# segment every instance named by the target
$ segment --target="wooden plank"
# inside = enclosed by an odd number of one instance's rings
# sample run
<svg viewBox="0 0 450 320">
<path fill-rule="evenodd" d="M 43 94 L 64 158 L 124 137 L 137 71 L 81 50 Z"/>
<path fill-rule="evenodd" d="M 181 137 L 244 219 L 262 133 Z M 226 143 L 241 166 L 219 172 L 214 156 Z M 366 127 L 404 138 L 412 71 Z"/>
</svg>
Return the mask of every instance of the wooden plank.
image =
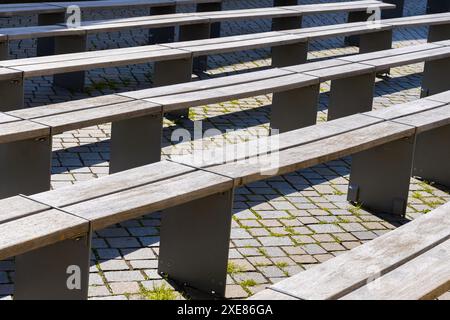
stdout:
<svg viewBox="0 0 450 320">
<path fill-rule="evenodd" d="M 210 89 L 219 88 L 225 86 L 248 83 L 254 81 L 274 78 L 294 73 L 289 71 L 274 68 L 265 70 L 246 73 L 224 77 L 215 78 L 199 81 L 178 84 L 153 88 L 134 91 L 119 93 L 117 94 L 119 95 L 135 99 L 142 99 L 185 93 L 200 91 Z"/>
<path fill-rule="evenodd" d="M 0 17 L 10 17 L 18 15 L 22 15 L 35 14 L 63 12 L 66 10 L 57 6 L 51 4 L 41 3 L 23 3 L 21 4 L 0 4 Z"/>
<path fill-rule="evenodd" d="M 36 123 L 24 120 L 20 120 L 22 121 L 17 121 L 0 124 L 0 143 L 6 143 L 24 140 L 50 136 L 50 128 L 46 126 Z"/>
<path fill-rule="evenodd" d="M 111 95 L 107 95 L 90 98 L 75 100 L 59 103 L 51 104 L 43 106 L 21 109 L 10 111 L 5 114 L 23 119 L 34 119 L 47 116 L 55 115 L 83 110 L 105 106 L 121 103 L 132 101 L 133 99 L 113 94 L 109 94 Z"/>
<path fill-rule="evenodd" d="M 401 18 L 385 19 L 381 22 L 384 24 L 388 24 L 397 27 L 415 27 L 429 25 L 445 24 L 450 22 L 450 13 L 438 13 L 436 14 L 430 14 L 413 16 L 403 17 Z"/>
<path fill-rule="evenodd" d="M 112 122 L 154 114 L 160 114 L 162 110 L 161 106 L 151 103 L 143 101 L 132 101 L 130 102 L 120 103 L 104 106 L 76 111 L 63 113 L 33 119 L 36 122 L 51 127 L 52 135 L 100 124 Z"/>
<path fill-rule="evenodd" d="M 341 298 L 343 300 L 428 300 L 435 299 L 450 290 L 450 241 L 448 240 L 443 243 L 431 249 L 396 269 L 377 279 L 374 282 L 360 288 Z"/>
<path fill-rule="evenodd" d="M 396 48 L 388 50 L 378 51 L 369 53 L 352 55 L 340 58 L 339 59 L 350 62 L 363 62 L 369 60 L 375 60 L 373 59 L 392 57 L 400 55 L 411 54 L 411 53 L 423 51 L 440 48 L 443 46 L 435 43 L 425 43 L 427 44 L 422 44 L 411 46 L 407 46 L 399 48 Z"/>
<path fill-rule="evenodd" d="M 171 178 L 194 171 L 195 169 L 182 165 L 167 161 L 160 161 L 160 162 L 147 165 L 93 180 L 81 182 L 74 185 L 34 195 L 29 197 L 37 201 L 48 204 L 55 207 L 63 207 L 97 198 L 105 195 L 112 194 L 134 188 L 138 186 L 149 184 Z"/>
<path fill-rule="evenodd" d="M 262 156 L 269 153 L 276 152 L 318 141 L 323 139 L 366 127 L 383 121 L 383 120 L 359 114 L 349 116 L 318 124 L 313 127 L 307 127 L 282 133 L 278 136 L 262 137 L 256 140 L 235 144 L 228 144 L 221 148 L 213 148 L 210 153 L 206 150 L 202 152 L 203 157 L 199 158 L 195 157 L 195 154 L 185 155 L 172 155 L 170 160 L 180 163 L 195 167 L 207 168 L 252 157 Z"/>
<path fill-rule="evenodd" d="M 204 17 L 208 17 L 211 23 L 224 21 L 229 20 L 241 20 L 256 19 L 271 18 L 288 17 L 299 16 L 302 14 L 296 11 L 288 10 L 279 7 L 273 7 L 269 8 L 259 8 L 245 9 L 229 10 L 209 12 L 200 12 L 196 13 L 197 16 Z"/>
<path fill-rule="evenodd" d="M 49 25 L 45 26 L 39 26 L 12 28 L 4 28 L 0 29 L 2 34 L 6 36 L 8 41 L 13 40 L 20 40 L 24 39 L 45 37 L 58 36 L 63 36 L 82 35 L 86 34 L 86 31 L 80 28 L 68 28 L 64 25 Z"/>
<path fill-rule="evenodd" d="M 395 119 L 396 122 L 412 126 L 417 128 L 417 133 L 423 132 L 438 128 L 444 126 L 450 125 L 450 105 L 446 105 L 441 107 L 407 116 Z"/>
<path fill-rule="evenodd" d="M 395 269 L 450 238 L 450 203 L 449 203 L 398 228 L 363 245 L 321 264 L 298 274 L 271 287 L 274 290 L 282 290 L 302 299 L 322 300 L 329 299 L 337 299 L 365 285 L 377 270 L 383 275 Z"/>
<path fill-rule="evenodd" d="M 360 75 L 367 74 L 375 72 L 375 67 L 363 64 L 355 63 L 353 64 L 349 64 L 316 70 L 315 71 L 305 72 L 305 74 L 319 78 L 321 83 L 322 82 L 344 78 L 353 77 Z"/>
<path fill-rule="evenodd" d="M 450 57 L 450 47 L 443 47 L 439 48 L 411 53 L 406 53 L 402 55 L 399 55 L 363 61 L 363 63 L 376 67 L 376 70 L 384 70 L 387 68 L 391 68 L 407 64 L 411 64 L 433 60 L 436 60 Z"/>
<path fill-rule="evenodd" d="M 13 80 L 20 79 L 22 78 L 23 74 L 21 71 L 15 70 L 8 68 L 6 68 L 0 67 L 0 80 L 3 81 Z"/>
<path fill-rule="evenodd" d="M 270 289 L 266 289 L 266 290 L 261 291 L 247 299 L 248 300 L 297 300 L 299 299 L 281 293 Z"/>
<path fill-rule="evenodd" d="M 239 99 L 247 97 L 294 89 L 311 85 L 318 83 L 318 78 L 300 74 L 294 74 L 265 80 L 250 82 L 246 86 L 238 85 L 234 85 L 207 90 L 203 90 L 199 92 L 192 92 L 160 97 L 150 98 L 145 100 L 163 106 L 164 113 L 185 108 L 195 106 L 226 101 L 233 99 Z"/>
<path fill-rule="evenodd" d="M 52 209 L 0 224 L 0 256 L 0 260 L 12 257 L 30 251 L 50 245 L 63 240 L 73 238 L 87 233 L 89 229 L 89 223 L 85 220 L 54 209 Z"/>
<path fill-rule="evenodd" d="M 337 2 L 318 4 L 310 5 L 304 4 L 306 5 L 289 6 L 279 8 L 284 8 L 301 12 L 305 15 L 308 14 L 327 13 L 331 13 L 343 11 L 349 11 L 347 12 L 358 11 L 366 11 L 367 8 L 373 7 L 377 7 L 384 10 L 389 9 L 393 9 L 396 7 L 394 5 L 377 1 L 351 1 L 349 2 Z"/>
<path fill-rule="evenodd" d="M 21 196 L 17 196 L 13 197 L 0 200 L 0 225 L 4 223 L 24 217 L 32 215 L 50 209 L 50 207 L 36 202 L 28 199 Z"/>
<path fill-rule="evenodd" d="M 293 72 L 300 73 L 304 73 L 321 69 L 337 67 L 337 66 L 350 65 L 350 62 L 341 60 L 339 59 L 324 59 L 326 60 L 322 60 L 311 62 L 306 63 L 298 65 L 286 67 L 283 67 L 282 70 L 287 70 Z"/>
<path fill-rule="evenodd" d="M 0 124 L 11 122 L 20 121 L 21 119 L 12 116 L 2 112 L 0 112 Z"/>
<path fill-rule="evenodd" d="M 446 91 L 446 92 L 441 93 L 430 96 L 429 96 L 424 100 L 438 101 L 436 102 L 450 103 L 450 91 Z"/>
<path fill-rule="evenodd" d="M 381 119 L 388 120 L 392 120 L 401 117 L 429 110 L 446 105 L 446 103 L 442 102 L 437 102 L 426 99 L 417 100 L 398 105 L 396 105 L 364 113 L 363 114 Z"/>
<path fill-rule="evenodd" d="M 416 130 L 412 127 L 396 123 L 383 122 L 359 129 L 341 134 L 303 145 L 283 150 L 278 153 L 266 155 L 224 164 L 207 168 L 208 171 L 232 178 L 235 180 L 235 186 L 241 186 L 253 182 L 288 173 L 351 155 L 355 153 L 373 148 L 389 142 L 412 136 Z"/>
<path fill-rule="evenodd" d="M 232 189 L 233 185 L 232 180 L 208 172 L 200 171 L 196 171 L 168 179 L 163 180 L 133 188 L 125 191 L 103 196 L 99 198 L 65 207 L 65 209 L 72 213 L 90 220 L 93 229 L 98 230 L 113 224 L 121 222 L 160 210 L 178 205 Z M 103 181 L 96 179 L 97 184 L 99 187 Z"/>
<path fill-rule="evenodd" d="M 105 56 L 95 58 L 71 60 L 62 62 L 53 62 L 34 65 L 16 66 L 13 68 L 24 72 L 24 78 L 31 77 L 51 75 L 62 73 L 89 70 L 89 69 L 115 67 L 136 64 L 140 64 L 158 61 L 164 61 L 172 59 L 187 59 L 191 57 L 191 53 L 185 51 L 174 49 L 165 49 L 158 51 L 154 51 L 134 53 L 123 55 L 123 54 L 105 57 Z"/>
</svg>

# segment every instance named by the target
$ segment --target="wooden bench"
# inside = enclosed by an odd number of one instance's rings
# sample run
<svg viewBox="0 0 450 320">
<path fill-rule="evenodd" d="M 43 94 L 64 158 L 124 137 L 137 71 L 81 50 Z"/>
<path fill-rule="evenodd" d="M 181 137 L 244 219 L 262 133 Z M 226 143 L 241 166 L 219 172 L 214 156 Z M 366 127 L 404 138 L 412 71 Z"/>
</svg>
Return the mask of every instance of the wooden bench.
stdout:
<svg viewBox="0 0 450 320">
<path fill-rule="evenodd" d="M 352 250 L 319 265 L 280 282 L 253 296 L 250 300 L 326 300 L 330 299 L 353 300 L 409 300 L 434 299 L 450 289 L 450 202 L 431 212 Z"/>
<path fill-rule="evenodd" d="M 0 197 L 12 196 L 20 193 L 29 194 L 48 190 L 50 183 L 51 136 L 72 130 L 108 122 L 112 122 L 112 135 L 110 172 L 114 173 L 160 160 L 161 148 L 162 116 L 166 113 L 185 111 L 190 107 L 233 100 L 263 94 L 274 93 L 271 109 L 271 127 L 279 132 L 285 132 L 316 124 L 320 82 L 332 80 L 329 109 L 329 120 L 336 119 L 344 116 L 371 110 L 376 69 L 375 62 L 374 66 L 335 59 L 331 59 L 282 69 L 272 69 L 244 74 L 112 95 L 8 112 L 3 114 L 4 119 L 0 126 L 0 152 L 6 160 L 0 163 L 0 174 L 3 181 L 9 181 L 0 187 Z M 398 65 L 397 56 L 406 52 L 419 53 L 423 60 L 440 59 L 450 54 L 450 47 L 442 47 L 432 43 L 409 47 L 408 51 L 404 48 L 392 49 L 380 55 L 390 56 L 393 64 Z M 36 160 L 32 167 L 22 154 L 31 154 Z M 36 124 L 45 127 L 48 131 L 35 131 Z M 404 64 L 418 61 L 415 55 L 411 60 L 402 60 Z M 24 125 L 29 121 L 31 129 Z M 346 98 L 353 94 L 351 101 Z M 382 67 L 390 66 L 382 62 Z"/>
<path fill-rule="evenodd" d="M 158 15 L 176 13 L 176 5 L 191 4 L 196 4 L 197 12 L 221 10 L 222 0 L 122 0 L 103 0 L 101 1 L 77 1 L 69 2 L 35 3 L 0 4 L 0 18 L 11 17 L 21 15 L 38 15 L 38 26 L 52 26 L 66 22 L 66 17 L 68 9 L 72 6 L 78 6 L 82 12 L 86 10 L 112 9 L 123 8 L 140 8 L 149 9 L 151 15 Z M 51 33 L 48 37 L 42 37 L 37 40 L 37 52 L 38 56 L 43 56 L 55 53 L 55 39 Z M 153 30 L 150 35 L 150 43 L 156 43 L 162 40 L 169 40 L 174 38 L 174 27 L 166 27 Z M 220 26 L 215 25 L 216 32 Z M 4 55 L 4 48 L 0 51 Z M 37 29 L 46 29 L 47 27 Z"/>
<path fill-rule="evenodd" d="M 220 22 L 247 19 L 273 18 L 274 22 L 288 20 L 293 18 L 298 19 L 303 15 L 321 12 L 323 6 L 324 13 L 333 12 L 342 12 L 365 11 L 376 4 L 382 10 L 393 7 L 373 0 L 366 1 L 347 2 L 332 4 L 299 6 L 276 8 L 262 8 L 239 10 L 229 10 L 220 15 L 213 11 L 187 14 L 188 13 L 170 14 L 164 10 L 160 12 L 162 15 L 115 19 L 107 20 L 83 21 L 81 26 L 69 28 L 65 23 L 36 27 L 0 28 L 0 59 L 9 59 L 8 41 L 35 38 L 39 39 L 44 38 L 48 48 L 43 52 L 38 48 L 38 56 L 86 51 L 87 35 L 105 32 L 120 31 L 138 28 L 143 29 L 157 29 L 150 33 L 150 44 L 161 43 L 169 43 L 174 41 L 174 27 L 180 27 L 179 37 L 180 41 L 198 39 L 215 38 L 220 36 Z M 274 30 L 279 30 L 300 27 L 300 22 L 295 24 L 278 25 Z M 220 11 L 220 7 L 215 9 Z"/>
<path fill-rule="evenodd" d="M 1 103 L 3 111 L 20 108 L 23 104 L 24 79 L 37 76 L 54 75 L 56 85 L 74 89 L 82 89 L 84 85 L 84 70 L 149 62 L 155 61 L 154 85 L 158 86 L 190 81 L 192 75 L 193 59 L 211 54 L 215 54 L 266 47 L 272 47 L 272 65 L 277 66 L 286 66 L 305 62 L 307 54 L 307 41 L 319 38 L 348 34 L 354 34 L 358 33 L 373 39 L 373 33 L 381 34 L 384 39 L 384 29 L 376 30 L 364 23 L 358 23 L 350 25 L 329 26 L 313 28 L 311 37 L 306 33 L 296 35 L 273 32 L 250 35 L 191 41 L 168 44 L 106 50 L 90 52 L 67 54 L 45 57 L 0 61 L 0 92 L 9 92 Z M 391 47 L 391 38 L 389 44 L 378 47 L 371 46 L 362 52 L 381 49 Z M 441 66 L 439 66 L 436 72 L 430 69 L 431 74 L 440 72 Z M 438 85 L 438 82 L 429 85 L 431 86 Z M 304 29 L 305 33 L 310 29 Z M 66 47 L 71 47 L 68 43 Z"/>
<path fill-rule="evenodd" d="M 93 231 L 158 210 L 164 210 L 162 215 L 158 272 L 178 282 L 216 296 L 224 296 L 234 188 L 240 186 L 351 155 L 360 155 L 375 149 L 381 162 L 376 164 L 377 171 L 388 179 L 382 185 L 389 184 L 392 178 L 388 174 L 400 163 L 407 167 L 413 164 L 413 145 L 417 134 L 450 126 L 450 104 L 435 102 L 450 96 L 447 94 L 413 103 L 391 107 L 393 120 L 387 120 L 376 114 L 358 114 L 310 127 L 284 133 L 279 136 L 279 144 L 270 144 L 270 137 L 233 146 L 227 159 L 215 157 L 198 164 L 188 156 L 175 158 L 64 188 L 31 196 L 18 196 L 0 201 L 0 259 L 16 256 L 15 299 L 46 298 L 85 299 L 87 295 L 90 249 L 90 240 Z M 404 260 L 404 256 L 411 257 L 411 251 L 418 252 L 422 243 L 435 244 L 435 236 L 448 237 L 450 220 L 446 217 L 441 222 L 423 229 L 413 229 L 403 241 L 402 256 L 395 255 L 395 259 Z M 68 266 L 77 266 L 83 280 L 80 290 L 70 290 L 67 286 Z M 387 248 L 398 248 L 387 240 Z M 383 202 L 391 201 L 392 196 L 387 194 Z M 440 142 L 448 141 L 447 137 L 440 137 Z M 263 148 L 254 148 L 255 144 Z M 348 268 L 356 272 L 357 268 Z M 352 167 L 352 175 L 356 174 Z"/>
</svg>

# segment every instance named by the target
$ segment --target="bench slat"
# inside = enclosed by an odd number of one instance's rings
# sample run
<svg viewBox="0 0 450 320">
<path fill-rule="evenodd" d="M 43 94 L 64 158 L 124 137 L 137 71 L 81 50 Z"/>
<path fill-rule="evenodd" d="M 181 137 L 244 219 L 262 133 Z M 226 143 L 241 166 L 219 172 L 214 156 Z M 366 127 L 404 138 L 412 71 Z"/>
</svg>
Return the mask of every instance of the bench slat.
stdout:
<svg viewBox="0 0 450 320">
<path fill-rule="evenodd" d="M 21 254 L 30 251 L 47 246 L 66 239 L 70 239 L 87 233 L 89 229 L 89 223 L 85 220 L 58 210 L 52 209 L 8 222 L 0 224 L 0 256 L 0 260 Z"/>
<path fill-rule="evenodd" d="M 441 244 L 424 253 L 396 269 L 377 279 L 374 282 L 360 288 L 343 297 L 342 300 L 414 300 L 435 299 L 450 289 L 450 241 L 448 240 Z"/>
<path fill-rule="evenodd" d="M 285 150 L 280 151 L 279 154 L 261 156 L 257 159 L 248 159 L 210 167 L 206 170 L 215 173 L 235 179 L 236 186 L 244 185 L 256 181 L 306 168 L 322 163 L 330 161 L 372 148 L 393 141 L 412 136 L 415 131 L 412 127 L 400 124 L 389 122 L 383 122 L 314 142 Z"/>
<path fill-rule="evenodd" d="M 418 133 L 424 132 L 444 126 L 450 125 L 450 104 L 445 106 L 436 108 L 423 112 L 411 115 L 397 119 L 394 121 L 416 127 Z"/>
<path fill-rule="evenodd" d="M 0 143 L 6 143 L 25 140 L 29 139 L 33 139 L 41 137 L 46 137 L 50 136 L 50 128 L 46 126 L 28 121 L 22 120 L 17 121 L 0 124 Z"/>
<path fill-rule="evenodd" d="M 0 209 L 0 225 L 9 221 L 23 217 L 32 215 L 50 209 L 50 207 L 36 202 L 28 199 L 21 196 L 17 196 L 9 198 L 2 199 Z"/>
<path fill-rule="evenodd" d="M 272 289 L 287 292 L 301 299 L 323 300 L 340 298 L 366 284 L 367 280 L 373 276 L 375 268 L 384 274 L 409 261 L 439 244 L 449 239 L 450 235 L 450 203 L 449 203 L 426 215 L 420 217 L 399 228 L 350 251 L 274 285 Z"/>
<path fill-rule="evenodd" d="M 94 230 L 101 229 L 112 224 L 122 222 L 131 219 L 153 212 L 188 202 L 221 192 L 227 191 L 232 189 L 232 180 L 227 178 L 218 176 L 205 171 L 196 171 L 190 173 L 144 185 L 127 190 L 69 206 L 64 208 L 67 211 L 90 220 Z"/>
</svg>

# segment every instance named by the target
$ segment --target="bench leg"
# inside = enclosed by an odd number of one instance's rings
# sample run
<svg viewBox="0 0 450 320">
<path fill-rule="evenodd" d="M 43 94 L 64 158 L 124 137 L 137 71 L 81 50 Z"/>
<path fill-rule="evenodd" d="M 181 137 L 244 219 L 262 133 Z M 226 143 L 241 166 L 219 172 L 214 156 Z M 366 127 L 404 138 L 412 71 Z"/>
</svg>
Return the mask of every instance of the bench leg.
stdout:
<svg viewBox="0 0 450 320">
<path fill-rule="evenodd" d="M 190 25 L 185 25 L 180 27 L 180 31 L 179 40 L 182 41 L 188 41 L 195 40 L 206 39 L 210 38 L 211 32 L 211 24 L 194 24 Z M 197 71 L 202 72 L 207 70 L 208 56 L 202 56 L 194 58 L 193 65 L 193 70 Z"/>
<path fill-rule="evenodd" d="M 317 109 L 320 90 L 320 84 L 310 86 L 292 90 L 282 92 L 274 93 L 271 108 L 271 126 L 272 130 L 277 129 L 281 133 L 309 126 L 316 124 L 317 116 Z"/>
<path fill-rule="evenodd" d="M 404 5 L 404 1 L 406 0 L 384 0 L 383 2 L 392 4 L 396 5 L 396 8 L 391 10 L 383 10 L 382 13 L 382 19 L 398 18 L 403 17 Z"/>
<path fill-rule="evenodd" d="M 328 112 L 328 120 L 332 120 L 347 116 L 372 110 L 374 85 L 375 83 L 375 73 L 371 73 L 342 79 L 333 80 L 331 84 L 331 91 Z"/>
<path fill-rule="evenodd" d="M 161 157 L 162 121 L 162 114 L 152 115 L 114 122 L 112 123 L 110 167 L 110 174 L 130 169 L 160 161 Z"/>
<path fill-rule="evenodd" d="M 442 41 L 450 39 L 450 24 L 442 24 L 440 25 L 433 25 L 429 26 L 428 41 L 429 42 L 433 42 Z"/>
<path fill-rule="evenodd" d="M 221 1 L 216 3 L 201 3 L 197 4 L 196 9 L 197 12 L 204 12 L 221 11 L 222 9 L 222 5 Z M 220 22 L 216 22 L 211 25 L 211 33 L 210 37 L 213 38 L 219 38 L 221 35 L 221 24 Z"/>
<path fill-rule="evenodd" d="M 428 0 L 427 5 L 427 14 L 442 13 L 444 13 L 450 11 L 450 0 Z"/>
<path fill-rule="evenodd" d="M 37 56 L 47 56 L 55 54 L 55 37 L 46 37 L 44 38 L 37 38 Z M 65 21 L 65 13 L 50 13 L 46 14 L 38 14 L 38 26 L 48 25 L 52 25 L 66 22 Z"/>
<path fill-rule="evenodd" d="M 272 60 L 272 67 L 283 67 L 306 63 L 307 62 L 308 48 L 308 42 L 301 42 L 299 43 L 279 46 L 275 46 L 271 48 Z"/>
<path fill-rule="evenodd" d="M 0 42 L 0 60 L 8 60 L 10 59 L 9 50 L 9 42 L 7 41 L 3 42 Z"/>
<path fill-rule="evenodd" d="M 349 201 L 362 204 L 362 206 L 376 212 L 390 213 L 396 215 L 405 216 L 412 167 L 414 147 L 414 138 L 408 138 L 396 141 L 365 151 L 356 154 L 352 156 L 352 161 L 348 197 Z"/>
<path fill-rule="evenodd" d="M 360 39 L 359 52 L 360 54 L 379 51 L 390 49 L 392 48 L 392 30 L 385 30 L 359 35 Z"/>
<path fill-rule="evenodd" d="M 450 187 L 450 150 L 449 146 L 450 136 L 450 127 L 449 125 L 425 132 L 419 134 L 417 138 L 414 158 L 413 175 L 420 177 L 427 181 L 434 182 L 447 187 Z"/>
<path fill-rule="evenodd" d="M 24 107 L 24 79 L 17 79 L 15 80 L 8 80 L 0 81 L 0 95 L 1 99 L 0 104 L 0 112 L 10 111 L 13 110 L 20 109 Z"/>
<path fill-rule="evenodd" d="M 161 224 L 159 260 L 158 272 L 174 280 L 202 291 L 224 297 L 225 293 L 232 213 L 233 191 L 230 191 L 210 196 L 197 200 L 163 211 Z"/>
<path fill-rule="evenodd" d="M 74 53 L 81 52 L 85 52 L 87 49 L 87 35 L 79 36 L 57 37 L 55 40 L 55 50 L 56 54 Z M 57 86 L 76 91 L 83 91 L 85 84 L 85 71 L 77 71 L 79 72 L 74 72 L 59 74 L 54 75 L 54 85 Z"/>
<path fill-rule="evenodd" d="M 356 22 L 360 22 L 367 21 L 370 16 L 367 12 L 363 11 L 358 11 L 354 12 L 349 12 L 348 15 L 348 23 Z M 350 46 L 359 46 L 359 42 L 360 36 L 358 35 L 352 35 L 354 36 L 349 36 L 345 37 L 345 44 L 349 45 Z"/>
<path fill-rule="evenodd" d="M 153 84 L 155 87 L 168 85 L 186 82 L 190 82 L 192 75 L 192 66 L 193 64 L 192 59 L 180 59 L 176 60 L 163 61 L 155 62 L 154 73 L 154 77 Z M 174 116 L 188 117 L 189 113 L 188 108 L 182 110 L 170 112 Z"/>
<path fill-rule="evenodd" d="M 444 59 L 434 60 L 425 62 L 422 83 L 422 91 L 421 96 L 422 98 L 449 90 L 450 90 L 450 83 L 449 79 L 450 69 L 450 58 L 446 58 Z"/>
<path fill-rule="evenodd" d="M 175 27 L 165 27 L 161 28 L 149 29 L 149 44 L 153 44 L 168 43 L 174 42 L 175 38 Z M 167 5 L 169 6 L 154 7 L 150 8 L 150 15 L 157 15 L 172 14 L 176 13 L 176 5 Z"/>
<path fill-rule="evenodd" d="M 286 30 L 297 29 L 301 28 L 302 24 L 302 17 L 300 16 L 298 17 L 294 17 L 274 18 L 272 20 L 272 31 L 277 31 Z"/>
<path fill-rule="evenodd" d="M 15 262 L 16 269 L 15 274 L 15 287 L 14 300 L 86 300 L 88 296 L 89 276 L 90 254 L 91 249 L 89 234 L 77 239 L 66 240 L 16 257 Z"/>
<path fill-rule="evenodd" d="M 0 144 L 0 199 L 19 194 L 29 195 L 50 190 L 51 163 L 52 153 L 52 138 L 43 138 L 45 139 L 20 141 L 4 144 Z"/>
</svg>

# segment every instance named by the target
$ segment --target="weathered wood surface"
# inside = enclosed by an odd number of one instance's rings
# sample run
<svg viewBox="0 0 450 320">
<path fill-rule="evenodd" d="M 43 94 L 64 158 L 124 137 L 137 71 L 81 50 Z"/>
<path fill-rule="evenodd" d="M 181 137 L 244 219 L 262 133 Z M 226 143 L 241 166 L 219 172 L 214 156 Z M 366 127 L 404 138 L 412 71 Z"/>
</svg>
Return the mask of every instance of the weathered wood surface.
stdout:
<svg viewBox="0 0 450 320">
<path fill-rule="evenodd" d="M 46 205 L 41 204 L 29 199 L 25 198 L 21 196 L 17 196 L 9 198 L 3 199 L 0 202 L 1 203 L 0 210 L 0 224 L 1 224 L 17 219 L 35 214 L 50 209 L 50 207 Z"/>
<path fill-rule="evenodd" d="M 293 297 L 270 289 L 266 289 L 266 290 L 261 291 L 247 299 L 248 300 L 297 300 L 299 299 Z"/>
<path fill-rule="evenodd" d="M 392 271 L 370 283 L 350 293 L 342 298 L 344 300 L 430 300 L 436 298 L 450 290 L 450 241 L 449 239 Z"/>
<path fill-rule="evenodd" d="M 395 120 L 396 122 L 416 127 L 417 131 L 415 132 L 419 133 L 435 129 L 441 127 L 445 126 L 450 125 L 450 105 L 440 107 L 436 108 L 422 112 L 414 114 L 399 118 Z"/>
<path fill-rule="evenodd" d="M 397 229 L 339 256 L 272 286 L 273 291 L 278 289 L 283 292 L 288 292 L 292 295 L 301 299 L 323 300 L 328 299 L 338 299 L 366 285 L 367 281 L 377 276 L 386 274 L 444 242 L 450 238 L 450 202 L 428 214 L 418 218 Z"/>
<path fill-rule="evenodd" d="M 50 136 L 50 128 L 44 125 L 24 120 L 19 120 L 10 122 L 0 123 L 0 143 L 7 143 L 24 140 L 33 139 L 41 137 L 46 137 Z"/>
</svg>

